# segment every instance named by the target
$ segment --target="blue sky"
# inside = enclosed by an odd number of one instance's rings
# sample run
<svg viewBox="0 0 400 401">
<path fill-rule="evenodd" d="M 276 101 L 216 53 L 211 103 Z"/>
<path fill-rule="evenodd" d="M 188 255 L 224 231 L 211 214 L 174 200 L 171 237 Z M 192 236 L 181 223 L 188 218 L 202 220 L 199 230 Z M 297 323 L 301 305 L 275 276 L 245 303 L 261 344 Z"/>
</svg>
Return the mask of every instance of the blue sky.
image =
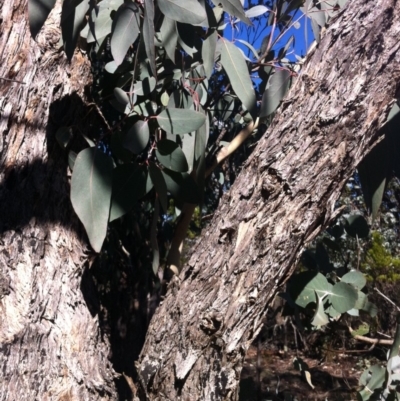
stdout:
<svg viewBox="0 0 400 401">
<path fill-rule="evenodd" d="M 284 46 L 292 35 L 294 35 L 294 47 L 290 48 L 287 58 L 291 60 L 296 60 L 294 55 L 303 56 L 307 53 L 307 49 L 315 39 L 311 27 L 311 22 L 304 15 L 301 11 L 297 11 L 295 20 L 298 20 L 299 24 L 297 28 L 293 27 L 286 32 L 275 47 L 276 50 Z M 254 33 L 250 34 L 252 36 L 249 41 L 247 29 L 245 28 L 248 26 L 241 22 L 238 25 L 239 30 L 235 29 L 233 33 L 232 26 L 228 23 L 224 31 L 224 37 L 231 40 L 232 38 L 245 40 L 248 41 L 253 42 Z M 261 43 L 264 37 L 269 34 L 271 28 L 267 27 L 253 44 L 253 45 L 257 51 L 261 46 Z M 246 46 L 236 42 L 237 45 L 244 50 L 246 55 L 249 55 L 251 59 L 253 59 Z M 268 13 L 261 17 L 260 16 L 262 26 L 266 26 L 268 15 Z M 276 38 L 280 31 L 276 30 L 273 37 Z M 247 9 L 248 0 L 245 0 L 245 9 Z M 255 23 L 259 23 L 256 20 Z"/>
</svg>

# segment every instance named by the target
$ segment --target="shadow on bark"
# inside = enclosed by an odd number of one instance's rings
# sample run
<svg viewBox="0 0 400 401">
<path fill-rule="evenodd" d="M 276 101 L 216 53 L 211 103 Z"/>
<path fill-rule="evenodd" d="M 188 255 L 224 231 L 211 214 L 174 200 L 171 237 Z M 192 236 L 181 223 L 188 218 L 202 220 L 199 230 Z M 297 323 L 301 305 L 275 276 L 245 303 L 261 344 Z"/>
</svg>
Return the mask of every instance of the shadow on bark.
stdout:
<svg viewBox="0 0 400 401">
<path fill-rule="evenodd" d="M 80 288 L 87 306 L 92 316 L 98 316 L 101 330 L 101 341 L 106 338 L 110 343 L 109 358 L 116 372 L 121 374 L 116 380 L 117 391 L 120 400 L 131 399 L 132 391 L 124 375 L 135 378 L 134 363 L 138 356 L 142 347 L 150 318 L 149 295 L 153 290 L 153 272 L 146 265 L 151 266 L 149 247 L 142 238 L 136 238 L 131 234 L 122 234 L 118 221 L 110 228 L 108 237 L 103 248 L 107 251 L 97 255 L 87 248 L 87 259 L 82 274 Z M 95 110 L 85 105 L 76 93 L 53 103 L 50 108 L 50 113 L 46 130 L 46 150 L 47 160 L 35 159 L 28 164 L 7 166 L 4 170 L 0 184 L 0 233 L 4 234 L 8 231 L 20 232 L 33 222 L 42 228 L 53 224 L 70 227 L 84 243 L 88 243 L 84 230 L 74 212 L 69 198 L 70 188 L 68 172 L 68 153 L 60 147 L 55 138 L 55 131 L 62 126 L 73 126 L 74 137 L 69 148 L 77 153 L 87 145 L 80 133 L 101 133 L 101 127 Z M 32 238 L 32 253 L 37 253 L 38 262 L 44 256 L 46 238 L 39 240 Z M 10 283 L 7 277 L 7 270 L 0 269 L 0 296 L 8 296 Z M 13 257 L 12 252 L 22 252 L 22 240 L 6 258 L 12 264 Z M 129 258 L 120 251 L 121 241 L 130 252 Z M 42 127 L 30 127 L 30 131 L 40 130 Z M 4 166 L 5 154 L 1 158 Z M 32 147 L 41 145 L 34 143 Z"/>
</svg>

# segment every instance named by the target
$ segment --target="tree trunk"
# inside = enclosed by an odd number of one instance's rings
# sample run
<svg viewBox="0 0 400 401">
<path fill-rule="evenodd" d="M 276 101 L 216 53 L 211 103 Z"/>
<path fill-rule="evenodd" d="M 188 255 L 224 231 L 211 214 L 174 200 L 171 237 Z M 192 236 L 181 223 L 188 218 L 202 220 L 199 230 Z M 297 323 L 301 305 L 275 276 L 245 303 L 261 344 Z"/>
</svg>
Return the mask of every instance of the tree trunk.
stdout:
<svg viewBox="0 0 400 401">
<path fill-rule="evenodd" d="M 116 399 L 113 370 L 108 360 L 108 346 L 100 331 L 93 296 L 93 285 L 83 272 L 88 266 L 88 249 L 85 235 L 71 207 L 67 171 L 67 157 L 55 141 L 55 130 L 62 125 L 80 126 L 81 130 L 89 129 L 88 107 L 85 101 L 84 88 L 91 84 L 90 64 L 85 56 L 77 52 L 70 64 L 60 48 L 60 5 L 56 6 L 35 42 L 29 32 L 26 0 L 0 0 L 1 19 L 0 44 L 1 63 L 0 68 L 0 231 L 0 400 L 81 400 L 107 400 Z"/>
<path fill-rule="evenodd" d="M 343 186 L 363 157 L 376 144 L 397 90 L 400 74 L 399 36 L 400 32 L 400 3 L 395 0 L 353 0 L 331 23 L 318 47 L 310 57 L 281 107 L 270 128 L 264 136 L 229 193 L 224 196 L 209 228 L 203 234 L 188 264 L 172 282 L 165 300 L 153 317 L 137 368 L 147 400 L 237 400 L 239 380 L 244 357 L 248 348 L 261 328 L 263 315 L 271 301 L 293 271 L 304 246 L 335 218 L 335 204 Z"/>
</svg>

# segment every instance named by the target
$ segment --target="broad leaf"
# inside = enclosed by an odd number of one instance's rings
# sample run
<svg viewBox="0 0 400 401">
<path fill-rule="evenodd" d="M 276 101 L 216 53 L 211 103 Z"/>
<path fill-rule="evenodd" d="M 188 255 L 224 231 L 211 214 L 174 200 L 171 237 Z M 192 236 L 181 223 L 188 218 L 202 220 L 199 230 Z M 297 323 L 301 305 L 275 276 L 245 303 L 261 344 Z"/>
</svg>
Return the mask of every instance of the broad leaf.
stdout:
<svg viewBox="0 0 400 401">
<path fill-rule="evenodd" d="M 158 0 L 158 5 L 162 13 L 169 18 L 175 21 L 191 24 L 199 24 L 204 21 L 207 17 L 206 11 L 200 4 L 197 0 Z"/>
<path fill-rule="evenodd" d="M 156 85 L 156 79 L 153 77 L 148 77 L 140 81 L 139 81 L 134 84 L 134 88 L 133 91 L 136 95 L 141 96 L 146 96 L 148 95 L 155 89 Z"/>
<path fill-rule="evenodd" d="M 157 76 L 156 63 L 156 55 L 154 37 L 155 39 L 154 18 L 155 14 L 154 7 L 154 0 L 144 0 L 144 10 L 143 33 L 143 39 L 147 56 L 149 60 L 150 66 L 153 76 Z"/>
<path fill-rule="evenodd" d="M 73 136 L 72 131 L 73 130 L 69 127 L 60 127 L 56 132 L 56 139 L 59 144 L 61 148 L 65 149 L 68 145 Z"/>
<path fill-rule="evenodd" d="M 387 141 L 386 138 L 374 147 L 371 151 L 363 160 L 358 167 L 358 171 L 360 180 L 365 202 L 369 211 L 372 213 L 372 218 L 375 219 L 379 210 L 382 200 L 388 172 L 388 156 Z"/>
<path fill-rule="evenodd" d="M 114 95 L 118 103 L 122 105 L 125 108 L 129 103 L 130 102 L 129 97 L 125 91 L 120 88 L 116 87 L 115 89 L 114 87 Z"/>
<path fill-rule="evenodd" d="M 88 235 L 90 243 L 93 248 L 96 252 L 100 252 L 102 245 L 107 233 L 107 226 L 109 218 L 110 204 L 112 189 L 112 180 L 113 162 L 110 156 L 105 155 L 99 148 L 91 147 L 80 152 L 75 160 L 71 183 L 71 202 L 76 213 L 83 224 Z"/>
<path fill-rule="evenodd" d="M 175 63 L 175 53 L 178 40 L 178 36 L 177 29 L 175 21 L 165 16 L 161 25 L 160 30 L 161 37 L 162 43 L 169 58 Z"/>
<path fill-rule="evenodd" d="M 354 270 L 352 270 L 344 275 L 341 279 L 342 282 L 350 284 L 357 289 L 360 290 L 366 285 L 366 280 L 365 276 L 361 272 Z"/>
<path fill-rule="evenodd" d="M 168 190 L 174 198 L 178 199 L 179 201 L 193 204 L 197 204 L 200 200 L 201 196 L 198 187 L 193 179 L 189 174 L 185 173 L 180 173 L 172 171 L 167 169 L 163 169 L 162 172 Z"/>
<path fill-rule="evenodd" d="M 308 271 L 296 275 L 293 277 L 289 287 L 289 292 L 292 298 L 295 302 L 298 305 L 305 308 L 308 304 L 312 302 L 316 302 L 316 294 L 321 297 L 323 297 L 327 294 L 331 293 L 332 289 L 332 285 L 327 281 L 326 277 L 319 273 Z"/>
<path fill-rule="evenodd" d="M 122 216 L 131 210 L 136 202 L 146 194 L 147 190 L 147 173 L 146 168 L 138 166 L 129 162 L 128 164 L 118 165 L 113 171 L 112 199 L 111 203 L 110 218 L 110 222 Z"/>
<path fill-rule="evenodd" d="M 289 86 L 290 76 L 290 72 L 286 70 L 278 70 L 269 78 L 268 86 L 265 91 L 263 95 L 261 106 L 260 114 L 260 118 L 264 118 L 272 114 L 277 108 L 284 97 Z"/>
<path fill-rule="evenodd" d="M 332 288 L 332 292 L 329 296 L 329 300 L 333 307 L 340 313 L 344 313 L 351 309 L 355 306 L 358 296 L 357 290 L 352 286 L 344 282 L 340 282 L 335 284 Z"/>
<path fill-rule="evenodd" d="M 149 141 L 150 135 L 149 127 L 147 121 L 138 121 L 128 130 L 126 134 L 123 142 L 123 146 L 130 151 L 135 154 L 140 154 L 146 147 Z"/>
<path fill-rule="evenodd" d="M 202 113 L 191 110 L 181 109 L 167 108 L 160 113 L 156 118 L 159 125 L 162 129 L 169 133 L 174 134 L 183 134 L 195 131 L 203 125 L 205 121 L 205 117 Z"/>
<path fill-rule="evenodd" d="M 221 39 L 221 63 L 228 76 L 233 89 L 247 110 L 249 111 L 253 118 L 255 117 L 256 99 L 252 81 L 250 77 L 247 65 L 240 50 L 232 43 L 224 39 Z"/>
<path fill-rule="evenodd" d="M 258 17 L 270 11 L 270 9 L 263 5 L 258 5 L 248 9 L 245 13 L 245 15 L 249 18 L 253 18 Z"/>
<path fill-rule="evenodd" d="M 148 169 L 151 179 L 153 183 L 161 205 L 166 214 L 168 206 L 167 191 L 167 187 L 164 176 L 159 167 L 152 162 L 149 162 Z"/>
<path fill-rule="evenodd" d="M 156 275 L 160 265 L 159 259 L 160 261 L 160 255 L 157 237 L 157 229 L 159 214 L 159 202 L 156 198 L 154 206 L 154 210 L 151 227 L 150 234 L 150 240 L 153 253 L 153 257 L 152 264 L 153 273 Z"/>
<path fill-rule="evenodd" d="M 361 215 L 350 215 L 350 216 L 346 218 L 346 224 L 345 229 L 346 231 L 351 237 L 356 238 L 356 237 L 360 238 L 364 238 L 368 237 L 369 233 L 369 227 L 367 222 L 363 216 Z"/>
<path fill-rule="evenodd" d="M 177 143 L 167 139 L 165 139 L 157 142 L 156 156 L 160 163 L 165 167 L 171 170 L 179 172 L 186 172 L 188 169 L 188 164 L 185 155 L 182 150 Z"/>
<path fill-rule="evenodd" d="M 316 294 L 317 301 L 317 305 L 315 313 L 311 322 L 312 325 L 315 326 L 320 327 L 329 323 L 329 319 L 324 310 L 324 307 L 322 298 L 317 295 L 319 294 Z"/>
<path fill-rule="evenodd" d="M 129 47 L 134 43 L 138 36 L 140 31 L 139 14 L 139 9 L 137 5 L 133 3 L 124 3 L 117 11 L 113 24 L 111 42 L 111 53 L 117 65 L 120 65 L 124 59 Z"/>
<path fill-rule="evenodd" d="M 34 39 L 39 32 L 46 20 L 49 14 L 53 8 L 55 4 L 56 0 L 28 0 L 28 13 L 30 30 L 31 34 Z"/>
<path fill-rule="evenodd" d="M 62 11 L 61 22 L 62 36 L 64 47 L 65 52 L 69 60 L 71 60 L 79 37 L 82 26 L 85 20 L 85 15 L 89 8 L 89 0 L 66 0 L 63 2 Z"/>
<path fill-rule="evenodd" d="M 251 21 L 250 20 L 246 15 L 244 11 L 243 6 L 240 0 L 212 0 L 215 6 L 222 4 L 224 11 L 228 12 L 231 16 L 234 16 L 238 18 L 242 21 L 249 25 L 251 25 Z"/>
</svg>

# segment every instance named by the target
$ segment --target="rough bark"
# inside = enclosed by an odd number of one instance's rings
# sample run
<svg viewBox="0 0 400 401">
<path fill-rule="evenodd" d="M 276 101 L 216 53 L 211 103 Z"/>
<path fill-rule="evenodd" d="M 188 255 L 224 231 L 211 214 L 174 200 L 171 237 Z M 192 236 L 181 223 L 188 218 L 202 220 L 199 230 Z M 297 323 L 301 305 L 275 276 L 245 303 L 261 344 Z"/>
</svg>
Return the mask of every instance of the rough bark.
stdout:
<svg viewBox="0 0 400 401">
<path fill-rule="evenodd" d="M 400 3 L 394 0 L 353 0 L 333 21 L 280 108 L 271 127 L 264 136 L 229 193 L 224 196 L 212 222 L 204 233 L 189 262 L 182 272 L 171 284 L 168 294 L 152 320 L 138 366 L 146 400 L 236 400 L 242 364 L 246 351 L 260 329 L 266 308 L 293 271 L 303 246 L 335 218 L 335 204 L 345 183 L 363 157 L 377 141 L 391 104 L 396 95 L 400 74 L 399 63 Z"/>
<path fill-rule="evenodd" d="M 61 125 L 81 125 L 81 129 L 89 129 L 84 90 L 91 82 L 90 66 L 85 56 L 77 52 L 69 64 L 60 48 L 60 4 L 55 7 L 35 43 L 29 33 L 26 0 L 0 0 L 1 25 L 0 36 L 0 116 L 0 372 L 0 400 L 105 400 L 116 399 L 113 370 L 108 361 L 108 347 L 100 332 L 95 305 L 91 304 L 93 291 L 93 286 L 83 273 L 88 263 L 88 251 L 85 235 L 70 205 L 66 154 L 62 152 L 55 140 L 55 130 Z"/>
</svg>

